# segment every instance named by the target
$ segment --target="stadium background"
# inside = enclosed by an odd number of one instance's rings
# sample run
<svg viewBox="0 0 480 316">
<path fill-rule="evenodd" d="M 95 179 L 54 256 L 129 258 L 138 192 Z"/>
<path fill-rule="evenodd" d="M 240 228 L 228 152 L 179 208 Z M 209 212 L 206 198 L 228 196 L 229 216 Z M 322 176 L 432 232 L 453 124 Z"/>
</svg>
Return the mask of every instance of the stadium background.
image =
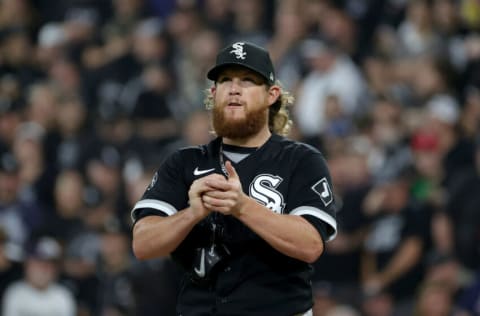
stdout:
<svg viewBox="0 0 480 316">
<path fill-rule="evenodd" d="M 130 209 L 143 192 L 164 156 L 178 147 L 203 143 L 211 139 L 208 116 L 203 107 L 204 90 L 212 84 L 204 78 L 219 48 L 234 41 L 250 41 L 270 49 L 279 81 L 297 97 L 291 112 L 295 127 L 290 136 L 320 148 L 329 162 L 338 203 L 339 235 L 315 266 L 315 315 L 480 315 L 479 247 L 480 243 L 480 1 L 472 0 L 269 0 L 263 1 L 249 0 L 0 0 L 0 299 L 10 285 L 21 277 L 28 257 L 36 255 L 35 242 L 42 236 L 52 237 L 62 248 L 55 258 L 58 279 L 75 297 L 79 315 L 174 315 L 175 295 L 178 284 L 178 272 L 168 257 L 141 263 L 133 258 L 130 246 Z"/>
</svg>

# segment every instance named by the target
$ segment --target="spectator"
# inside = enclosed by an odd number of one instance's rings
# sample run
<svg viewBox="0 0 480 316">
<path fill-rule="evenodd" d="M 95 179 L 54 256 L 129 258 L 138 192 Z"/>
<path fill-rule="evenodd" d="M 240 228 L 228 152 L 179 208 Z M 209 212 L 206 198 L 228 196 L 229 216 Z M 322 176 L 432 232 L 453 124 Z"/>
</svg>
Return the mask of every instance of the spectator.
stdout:
<svg viewBox="0 0 480 316">
<path fill-rule="evenodd" d="M 447 316 L 452 315 L 454 305 L 452 294 L 448 286 L 440 282 L 425 282 L 420 288 L 415 307 L 413 315 L 418 316 Z"/>
<path fill-rule="evenodd" d="M 169 72 L 163 67 L 159 65 L 151 65 L 144 68 L 141 78 L 143 89 L 139 91 L 138 96 L 133 105 L 131 116 L 135 133 L 135 139 L 154 151 L 160 151 L 162 147 L 168 142 L 177 137 L 177 122 L 174 117 L 169 105 L 169 94 L 171 79 Z"/>
<path fill-rule="evenodd" d="M 28 256 L 25 263 L 25 272 L 24 279 L 13 283 L 8 287 L 5 293 L 2 305 L 2 314 L 6 316 L 12 316 L 29 314 L 32 315 L 44 316 L 59 315 L 72 316 L 76 315 L 76 304 L 71 292 L 57 281 L 60 266 L 59 264 L 62 257 L 60 244 L 55 239 L 48 237 L 41 237 L 34 245 L 32 249 L 28 250 Z"/>
<path fill-rule="evenodd" d="M 392 316 L 396 315 L 395 312 L 396 303 L 394 298 L 390 292 L 384 290 L 376 293 L 364 293 L 361 302 L 361 310 L 364 316 Z"/>
<path fill-rule="evenodd" d="M 131 267 L 133 257 L 130 250 L 130 243 L 128 238 L 125 233 L 119 231 L 114 227 L 106 227 L 106 231 L 101 234 L 100 260 L 98 269 L 99 273 L 99 287 L 97 292 L 100 296 L 100 315 L 107 315 L 112 312 L 115 315 L 134 315 L 134 293 L 132 293 L 132 282 Z"/>
<path fill-rule="evenodd" d="M 270 17 L 268 15 L 266 1 L 246 0 L 232 3 L 233 17 L 233 31 L 226 41 L 227 43 L 241 41 L 250 42 L 264 47 L 268 40 L 268 31 L 271 25 Z"/>
<path fill-rule="evenodd" d="M 334 43 L 322 40 L 313 39 L 307 41 L 302 45 L 303 55 L 310 71 L 304 80 L 302 85 L 299 89 L 298 98 L 297 102 L 294 108 L 294 113 L 301 132 L 305 137 L 310 138 L 317 136 L 325 130 L 326 120 L 326 102 L 328 97 L 334 95 L 340 100 L 340 111 L 352 119 L 360 110 L 361 100 L 366 92 L 366 88 L 359 69 L 348 56 L 341 51 Z"/>
<path fill-rule="evenodd" d="M 18 280 L 22 277 L 23 271 L 22 261 L 23 257 L 23 253 L 22 248 L 14 244 L 9 241 L 4 229 L 0 227 L 0 301 L 4 300 L 3 299 L 3 295 L 7 287 L 12 283 Z"/>
<path fill-rule="evenodd" d="M 63 23 L 57 23 L 51 22 L 43 25 L 39 30 L 37 40 L 36 58 L 39 65 L 43 71 L 47 70 L 57 58 L 63 57 L 67 44 L 67 40 Z"/>
<path fill-rule="evenodd" d="M 59 139 L 58 144 L 55 149 L 55 163 L 59 170 L 66 169 L 80 169 L 84 167 L 86 157 L 88 154 L 83 152 L 83 148 L 87 148 L 92 145 L 93 139 L 92 132 L 88 129 L 87 120 L 87 108 L 80 98 L 76 97 L 66 97 L 60 101 L 59 108 L 56 117 L 56 121 Z"/>
<path fill-rule="evenodd" d="M 425 269 L 426 269 L 423 281 L 419 291 L 422 292 L 422 287 L 428 287 L 432 284 L 442 285 L 440 287 L 449 292 L 450 299 L 453 307 L 455 301 L 470 282 L 469 277 L 464 276 L 465 272 L 462 267 L 462 266 L 456 257 L 450 254 L 437 252 L 433 251 L 425 257 Z M 419 296 L 418 294 L 417 301 Z"/>
<path fill-rule="evenodd" d="M 84 229 L 83 219 L 85 208 L 83 197 L 84 187 L 84 181 L 80 173 L 74 170 L 66 170 L 59 173 L 56 179 L 54 187 L 54 206 L 39 233 L 55 236 L 61 243 L 66 243 Z"/>
<path fill-rule="evenodd" d="M 219 34 L 222 40 L 222 42 L 226 42 L 228 36 L 232 33 L 233 29 L 232 17 L 233 15 L 231 2 L 228 0 L 205 0 L 203 6 L 203 13 L 207 27 L 216 30 Z"/>
<path fill-rule="evenodd" d="M 291 90 L 296 89 L 301 79 L 302 61 L 300 51 L 300 43 L 307 32 L 300 10 L 301 6 L 298 3 L 290 1 L 283 1 L 278 8 L 274 17 L 274 28 L 273 33 L 268 43 L 269 50 L 272 52 L 271 57 L 276 69 L 276 74 L 279 81 L 283 84 L 285 88 Z"/>
<path fill-rule="evenodd" d="M 209 69 L 209 66 L 215 62 L 216 53 L 221 47 L 221 39 L 217 33 L 208 29 L 199 30 L 197 35 L 186 49 L 184 58 L 179 60 L 177 72 L 179 70 L 178 79 L 178 91 L 186 105 L 178 109 L 173 109 L 176 116 L 177 120 L 181 121 L 188 113 L 202 109 L 204 95 L 203 91 L 209 88 L 210 82 L 203 74 Z M 174 107 L 180 107 L 178 105 Z"/>
<path fill-rule="evenodd" d="M 397 52 L 400 55 L 404 55 L 412 57 L 435 52 L 438 48 L 440 43 L 440 38 L 436 32 L 432 22 L 431 6 L 428 1 L 420 0 L 413 1 L 408 1 L 406 12 L 406 19 L 398 26 L 398 36 L 400 48 Z"/>
<path fill-rule="evenodd" d="M 457 301 L 458 306 L 459 310 L 455 316 L 467 316 L 476 315 L 480 313 L 479 303 L 480 301 L 480 276 L 477 272 L 473 281 L 469 286 L 465 288 L 464 292 L 460 295 Z"/>
<path fill-rule="evenodd" d="M 2 60 L 0 63 L 0 69 L 2 74 L 11 74 L 17 77 L 22 88 L 26 88 L 40 78 L 42 74 L 35 67 L 34 59 L 28 53 L 33 50 L 33 44 L 27 29 L 20 27 L 11 26 L 11 27 L 1 30 L 0 35 L 0 53 L 2 56 Z M 15 3 L 15 1 L 2 1 L 2 4 L 11 3 Z M 0 10 L 3 14 L 5 12 Z"/>
<path fill-rule="evenodd" d="M 11 27 L 19 27 L 27 29 L 33 29 L 35 21 L 35 12 L 30 2 L 26 1 L 5 0 L 0 3 L 0 29 Z"/>
<path fill-rule="evenodd" d="M 26 241 L 30 238 L 32 231 L 41 225 L 43 219 L 40 212 L 35 204 L 28 201 L 22 201 L 20 195 L 20 184 L 21 186 L 19 171 L 20 171 L 18 163 L 13 154 L 9 152 L 5 152 L 0 154 L 0 227 L 8 240 L 12 245 L 21 249 L 25 246 Z"/>
<path fill-rule="evenodd" d="M 335 308 L 327 313 L 326 316 L 360 316 L 359 312 L 358 312 L 353 308 L 351 306 L 345 305 L 341 305 L 336 307 Z"/>
<path fill-rule="evenodd" d="M 6 149 L 11 147 L 15 137 L 16 128 L 22 123 L 23 97 L 20 82 L 16 76 L 10 74 L 6 74 L 0 77 L 0 148 Z"/>
<path fill-rule="evenodd" d="M 361 301 L 359 285 L 360 281 L 360 262 L 362 246 L 366 237 L 367 227 L 367 218 L 360 207 L 371 186 L 371 177 L 369 173 L 366 156 L 357 149 L 345 149 L 355 147 L 355 141 L 353 140 L 340 146 L 342 150 L 331 155 L 328 161 L 331 172 L 335 196 L 343 201 L 337 213 L 337 219 L 339 223 L 339 228 L 336 239 L 328 245 L 322 259 L 315 263 L 315 276 L 316 282 L 328 282 L 334 289 L 335 298 L 339 304 L 349 304 L 359 308 Z"/>
<path fill-rule="evenodd" d="M 417 287 L 422 279 L 423 274 L 422 257 L 423 250 L 428 248 L 430 244 L 430 237 L 427 233 L 428 214 L 420 205 L 416 205 L 409 197 L 410 177 L 407 171 L 403 171 L 381 185 L 374 186 L 368 194 L 364 202 L 364 210 L 372 219 L 369 232 L 365 242 L 365 249 L 362 255 L 361 267 L 363 292 L 367 295 L 375 295 L 380 292 L 386 291 L 392 294 L 395 304 L 398 304 L 397 308 L 407 308 L 412 304 L 413 294 L 411 290 Z"/>
<path fill-rule="evenodd" d="M 46 130 L 40 125 L 34 122 L 25 122 L 18 127 L 16 137 L 12 145 L 13 153 L 18 161 L 19 166 L 20 192 L 20 198 L 25 201 L 31 203 L 36 203 L 40 206 L 45 208 L 53 205 L 53 194 L 52 190 L 55 179 L 56 171 L 53 169 L 57 167 L 51 164 L 47 156 L 46 135 Z"/>
<path fill-rule="evenodd" d="M 447 208 L 449 216 L 455 229 L 454 234 L 454 248 L 455 252 L 463 266 L 473 271 L 478 269 L 480 262 L 480 252 L 477 246 L 479 241 L 478 237 L 480 218 L 477 211 L 480 206 L 480 200 L 478 196 L 480 185 L 480 143 L 477 138 L 475 153 L 475 167 L 467 169 L 460 173 L 450 188 L 450 195 L 447 201 Z"/>
</svg>

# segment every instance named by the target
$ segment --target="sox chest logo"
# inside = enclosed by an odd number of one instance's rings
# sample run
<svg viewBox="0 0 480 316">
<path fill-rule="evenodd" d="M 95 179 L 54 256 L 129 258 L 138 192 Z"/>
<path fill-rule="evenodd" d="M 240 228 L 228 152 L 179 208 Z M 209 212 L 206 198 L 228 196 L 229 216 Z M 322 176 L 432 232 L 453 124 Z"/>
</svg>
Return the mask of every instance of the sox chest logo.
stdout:
<svg viewBox="0 0 480 316">
<path fill-rule="evenodd" d="M 245 59 L 247 54 L 244 50 L 244 49 L 243 45 L 246 44 L 242 42 L 238 42 L 232 45 L 233 50 L 230 51 L 231 54 L 235 54 L 237 59 L 241 59 L 243 60 Z"/>
<path fill-rule="evenodd" d="M 276 189 L 280 184 L 283 180 L 281 177 L 268 174 L 259 174 L 251 183 L 249 189 L 249 195 L 261 204 L 265 206 L 275 212 L 281 214 L 283 211 L 285 204 L 283 195 L 278 191 Z"/>
</svg>

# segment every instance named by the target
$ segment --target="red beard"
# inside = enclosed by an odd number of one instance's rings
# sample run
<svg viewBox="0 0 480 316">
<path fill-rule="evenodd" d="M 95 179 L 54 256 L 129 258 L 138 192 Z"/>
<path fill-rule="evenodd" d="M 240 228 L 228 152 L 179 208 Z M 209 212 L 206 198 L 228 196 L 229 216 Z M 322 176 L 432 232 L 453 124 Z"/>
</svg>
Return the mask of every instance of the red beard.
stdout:
<svg viewBox="0 0 480 316">
<path fill-rule="evenodd" d="M 268 116 L 265 109 L 261 109 L 254 111 L 249 111 L 247 110 L 245 118 L 241 119 L 225 119 L 224 108 L 220 106 L 214 106 L 213 111 L 213 126 L 214 130 L 218 136 L 227 138 L 238 139 L 245 139 L 258 133 L 267 123 Z"/>
</svg>

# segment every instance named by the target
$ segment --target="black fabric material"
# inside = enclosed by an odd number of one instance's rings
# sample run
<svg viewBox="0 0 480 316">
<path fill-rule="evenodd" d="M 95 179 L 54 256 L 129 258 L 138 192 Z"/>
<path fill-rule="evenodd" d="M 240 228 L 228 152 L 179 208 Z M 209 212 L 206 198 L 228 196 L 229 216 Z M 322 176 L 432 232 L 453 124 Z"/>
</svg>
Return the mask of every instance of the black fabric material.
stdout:
<svg viewBox="0 0 480 316">
<path fill-rule="evenodd" d="M 207 74 L 207 78 L 215 82 L 221 70 L 225 67 L 235 65 L 242 66 L 254 71 L 266 79 L 269 84 L 275 84 L 275 75 L 273 65 L 268 52 L 264 49 L 251 43 L 243 42 L 237 42 L 222 49 L 217 56 L 216 60 L 216 64 Z"/>
</svg>

